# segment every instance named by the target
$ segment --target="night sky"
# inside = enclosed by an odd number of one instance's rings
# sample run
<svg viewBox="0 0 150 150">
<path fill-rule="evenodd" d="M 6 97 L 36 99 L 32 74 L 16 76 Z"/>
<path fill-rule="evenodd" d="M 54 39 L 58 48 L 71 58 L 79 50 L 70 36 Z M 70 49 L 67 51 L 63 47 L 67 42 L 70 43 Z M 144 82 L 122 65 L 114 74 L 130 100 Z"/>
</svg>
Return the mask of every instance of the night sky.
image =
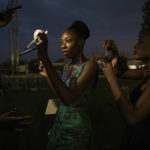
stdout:
<svg viewBox="0 0 150 150">
<path fill-rule="evenodd" d="M 76 20 L 81 20 L 86 23 L 89 27 L 91 34 L 90 38 L 86 42 L 84 52 L 87 57 L 90 57 L 92 53 L 99 52 L 104 52 L 101 46 L 104 40 L 110 39 L 115 40 L 119 50 L 129 52 L 133 52 L 133 47 L 136 42 L 138 38 L 138 34 L 141 28 L 142 18 L 143 14 L 141 10 L 147 0 L 20 0 L 19 4 L 23 6 L 23 8 L 19 10 L 19 49 L 22 50 L 33 38 L 33 33 L 35 29 L 39 29 L 48 30 L 49 48 L 49 56 L 52 61 L 58 60 L 58 59 L 63 57 L 60 47 L 60 40 L 62 32 Z M 0 29 L 0 62 L 10 59 L 9 29 L 9 25 Z M 26 54 L 20 58 L 29 60 L 37 57 L 36 51 Z M 0 0 L 0 9 L 3 10 L 8 6 L 8 0 Z"/>
</svg>

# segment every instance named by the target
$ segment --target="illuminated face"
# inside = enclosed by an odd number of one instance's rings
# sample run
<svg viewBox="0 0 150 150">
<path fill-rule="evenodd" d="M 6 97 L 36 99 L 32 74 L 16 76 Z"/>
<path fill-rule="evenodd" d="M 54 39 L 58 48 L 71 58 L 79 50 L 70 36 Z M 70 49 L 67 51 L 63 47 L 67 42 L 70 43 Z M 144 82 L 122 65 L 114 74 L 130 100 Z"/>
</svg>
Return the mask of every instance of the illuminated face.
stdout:
<svg viewBox="0 0 150 150">
<path fill-rule="evenodd" d="M 149 60 L 150 58 L 150 33 L 145 33 L 147 32 L 143 33 L 142 38 L 141 36 L 141 41 L 140 42 L 136 44 L 134 48 L 135 48 L 134 55 L 136 59 L 145 60 Z"/>
<path fill-rule="evenodd" d="M 62 34 L 61 41 L 61 47 L 63 54 L 66 58 L 71 58 L 75 57 L 79 55 L 81 50 L 80 41 L 79 43 L 80 39 L 76 33 L 71 30 L 67 30 Z"/>
</svg>

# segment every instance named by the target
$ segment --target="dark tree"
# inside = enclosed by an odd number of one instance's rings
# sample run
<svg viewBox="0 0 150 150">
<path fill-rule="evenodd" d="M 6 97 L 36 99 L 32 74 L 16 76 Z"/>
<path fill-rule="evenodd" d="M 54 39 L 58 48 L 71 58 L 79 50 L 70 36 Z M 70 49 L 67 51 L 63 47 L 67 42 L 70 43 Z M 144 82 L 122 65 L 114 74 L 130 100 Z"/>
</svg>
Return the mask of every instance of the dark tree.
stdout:
<svg viewBox="0 0 150 150">
<path fill-rule="evenodd" d="M 141 25 L 141 31 L 139 33 L 139 41 L 141 38 L 142 33 L 146 30 L 150 30 L 150 1 L 147 1 L 144 5 L 142 9 L 143 15 L 143 23 Z"/>
</svg>

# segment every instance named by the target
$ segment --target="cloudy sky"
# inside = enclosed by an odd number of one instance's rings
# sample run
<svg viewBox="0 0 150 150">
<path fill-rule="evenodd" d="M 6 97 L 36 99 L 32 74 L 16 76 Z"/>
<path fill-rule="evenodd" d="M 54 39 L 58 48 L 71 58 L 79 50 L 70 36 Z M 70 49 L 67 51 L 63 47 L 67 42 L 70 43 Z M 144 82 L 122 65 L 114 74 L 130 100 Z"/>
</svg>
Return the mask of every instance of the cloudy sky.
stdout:
<svg viewBox="0 0 150 150">
<path fill-rule="evenodd" d="M 141 10 L 144 4 L 148 0 L 20 0 L 19 4 L 23 6 L 23 8 L 19 10 L 19 46 L 20 52 L 33 38 L 33 33 L 35 29 L 39 29 L 48 30 L 49 48 L 49 56 L 53 62 L 54 61 L 63 57 L 60 47 L 60 40 L 62 32 L 75 20 L 81 20 L 87 24 L 91 32 L 91 36 L 87 41 L 85 47 L 85 54 L 88 58 L 92 53 L 99 52 L 103 52 L 101 46 L 104 40 L 111 39 L 115 40 L 119 50 L 130 52 L 133 52 L 133 47 L 137 40 L 139 31 L 141 30 L 142 16 L 143 15 Z M 9 25 L 0 29 L 0 62 L 10 58 L 10 51 L 9 29 Z M 21 57 L 21 59 L 32 59 L 37 57 L 36 51 L 27 54 Z M 0 10 L 4 10 L 8 5 L 8 0 L 0 0 Z"/>
</svg>

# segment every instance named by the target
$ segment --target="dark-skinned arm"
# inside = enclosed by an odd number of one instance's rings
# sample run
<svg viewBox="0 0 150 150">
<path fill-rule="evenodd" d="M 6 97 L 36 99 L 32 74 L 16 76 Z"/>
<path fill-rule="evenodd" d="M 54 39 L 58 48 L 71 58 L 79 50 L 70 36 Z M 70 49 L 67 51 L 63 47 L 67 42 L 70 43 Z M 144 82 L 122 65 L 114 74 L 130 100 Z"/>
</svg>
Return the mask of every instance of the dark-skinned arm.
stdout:
<svg viewBox="0 0 150 150">
<path fill-rule="evenodd" d="M 44 33 L 41 33 L 41 35 L 39 35 L 39 39 L 36 44 L 37 44 L 38 54 L 40 60 L 41 60 L 46 71 L 48 76 L 48 80 L 49 80 L 53 88 L 57 94 L 59 98 L 63 101 L 64 104 L 69 105 L 79 98 L 83 91 L 84 91 L 88 84 L 94 80 L 96 80 L 97 68 L 97 63 L 93 60 L 91 60 L 85 65 L 82 73 L 75 83 L 70 87 L 69 88 L 64 84 L 59 76 L 55 70 L 47 54 L 47 39 Z"/>
<path fill-rule="evenodd" d="M 40 61 L 39 65 L 39 69 L 41 76 L 43 76 L 46 80 L 49 86 L 56 98 L 58 98 L 58 95 L 55 90 L 51 82 L 51 80 L 49 80 L 49 78 L 45 68 L 43 65 L 42 61 Z"/>
<path fill-rule="evenodd" d="M 105 74 L 109 84 L 111 88 L 115 99 L 118 104 L 119 104 L 120 108 L 121 111 L 123 115 L 129 124 L 133 125 L 139 122 L 145 118 L 150 112 L 150 103 L 149 99 L 150 95 L 150 85 L 148 85 L 134 107 L 133 106 L 129 100 L 124 96 L 120 86 L 113 71 L 111 64 L 105 64 L 104 71 Z"/>
<path fill-rule="evenodd" d="M 55 90 L 57 94 L 66 105 L 68 105 L 72 103 L 79 98 L 82 93 L 89 83 L 96 79 L 96 74 L 97 66 L 96 62 L 92 60 L 90 61 L 86 64 L 82 73 L 75 83 L 75 84 L 71 85 L 73 86 L 69 88 L 65 86 L 65 85 L 62 81 L 52 65 L 51 61 L 47 58 L 41 58 L 41 62 L 42 61 L 48 75 L 48 80 L 51 84 Z"/>
</svg>

